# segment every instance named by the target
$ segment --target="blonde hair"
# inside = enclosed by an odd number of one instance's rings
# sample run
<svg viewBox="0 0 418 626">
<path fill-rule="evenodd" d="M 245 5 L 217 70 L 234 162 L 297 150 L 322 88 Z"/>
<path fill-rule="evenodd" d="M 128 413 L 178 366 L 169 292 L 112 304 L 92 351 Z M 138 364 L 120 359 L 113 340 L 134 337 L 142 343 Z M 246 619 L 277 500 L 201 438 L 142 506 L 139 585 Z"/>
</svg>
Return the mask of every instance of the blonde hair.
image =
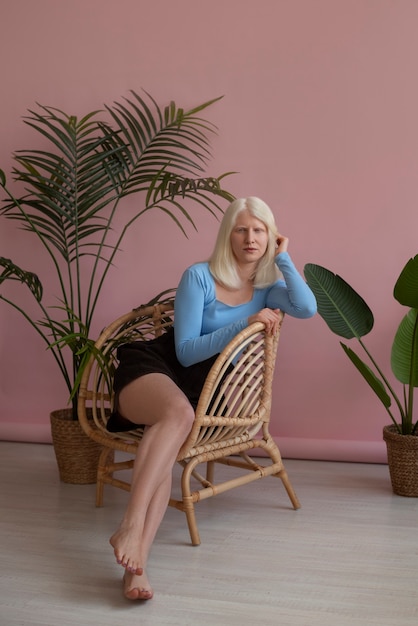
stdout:
<svg viewBox="0 0 418 626">
<path fill-rule="evenodd" d="M 280 273 L 274 261 L 276 250 L 277 229 L 272 211 L 266 203 L 257 197 L 235 199 L 225 211 L 218 233 L 213 252 L 209 260 L 209 268 L 216 281 L 228 288 L 236 289 L 243 286 L 238 275 L 236 262 L 232 250 L 230 237 L 238 216 L 243 210 L 248 210 L 251 215 L 265 224 L 268 234 L 268 242 L 266 251 L 258 263 L 254 278 L 254 287 L 263 288 L 271 285 L 280 277 Z"/>
</svg>

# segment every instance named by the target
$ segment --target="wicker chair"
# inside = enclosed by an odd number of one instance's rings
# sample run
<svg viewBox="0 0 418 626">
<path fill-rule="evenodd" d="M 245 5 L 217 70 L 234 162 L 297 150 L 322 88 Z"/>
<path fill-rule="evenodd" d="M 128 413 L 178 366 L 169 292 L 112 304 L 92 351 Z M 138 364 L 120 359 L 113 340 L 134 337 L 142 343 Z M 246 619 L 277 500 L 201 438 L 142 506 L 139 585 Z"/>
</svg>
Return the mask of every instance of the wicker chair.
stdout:
<svg viewBox="0 0 418 626">
<path fill-rule="evenodd" d="M 181 500 L 171 499 L 169 504 L 186 513 L 192 545 L 200 545 L 200 539 L 195 516 L 194 503 L 233 488 L 272 475 L 280 478 L 295 510 L 300 504 L 287 476 L 279 450 L 269 432 L 272 381 L 280 330 L 275 337 L 265 334 L 263 323 L 255 323 L 240 332 L 221 353 L 209 372 L 196 409 L 194 424 L 188 437 L 179 451 L 177 461 L 183 466 L 181 481 Z M 98 468 L 96 506 L 103 506 L 103 485 L 108 484 L 127 490 L 131 489 L 129 483 L 114 476 L 116 471 L 131 468 L 134 459 L 114 461 L 114 450 L 136 455 L 138 444 L 143 434 L 141 429 L 113 434 L 106 430 L 106 423 L 112 407 L 112 374 L 117 363 L 116 350 L 119 345 L 131 341 L 144 340 L 160 335 L 173 323 L 173 300 L 166 303 L 140 307 L 122 316 L 111 324 L 102 332 L 95 345 L 95 349 L 83 374 L 79 394 L 78 414 L 80 423 L 87 435 L 103 446 Z M 215 462 L 239 468 L 230 479 L 217 484 L 214 479 Z M 196 467 L 202 463 L 206 464 L 205 477 L 198 473 Z M 258 450 L 257 460 L 247 453 L 251 450 Z M 192 489 L 192 477 L 197 483 L 197 489 Z"/>
</svg>

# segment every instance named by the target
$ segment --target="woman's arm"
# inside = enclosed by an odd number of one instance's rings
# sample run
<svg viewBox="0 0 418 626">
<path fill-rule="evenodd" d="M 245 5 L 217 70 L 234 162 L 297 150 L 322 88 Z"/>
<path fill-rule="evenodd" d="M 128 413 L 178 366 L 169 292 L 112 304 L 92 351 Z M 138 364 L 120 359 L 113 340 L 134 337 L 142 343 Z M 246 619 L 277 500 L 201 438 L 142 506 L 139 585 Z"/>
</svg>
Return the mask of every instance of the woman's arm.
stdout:
<svg viewBox="0 0 418 626">
<path fill-rule="evenodd" d="M 284 280 L 280 280 L 271 287 L 268 293 L 266 301 L 266 306 L 273 309 L 279 308 L 284 312 L 294 317 L 303 319 L 311 317 L 317 312 L 317 305 L 315 297 L 310 288 L 296 269 L 288 253 L 285 250 L 277 255 L 275 260 L 277 265 L 283 276 Z"/>
<path fill-rule="evenodd" d="M 204 312 L 207 300 L 214 301 L 214 287 L 209 278 L 197 270 L 194 266 L 184 272 L 176 293 L 175 304 L 175 321 L 174 325 L 176 354 L 179 361 L 183 366 L 189 366 L 195 363 L 203 361 L 221 352 L 231 339 L 248 324 L 248 316 L 238 320 L 232 308 L 229 316 L 227 310 L 223 316 L 214 305 L 213 310 L 214 317 L 213 321 L 216 328 L 211 332 L 202 335 L 202 325 Z"/>
</svg>

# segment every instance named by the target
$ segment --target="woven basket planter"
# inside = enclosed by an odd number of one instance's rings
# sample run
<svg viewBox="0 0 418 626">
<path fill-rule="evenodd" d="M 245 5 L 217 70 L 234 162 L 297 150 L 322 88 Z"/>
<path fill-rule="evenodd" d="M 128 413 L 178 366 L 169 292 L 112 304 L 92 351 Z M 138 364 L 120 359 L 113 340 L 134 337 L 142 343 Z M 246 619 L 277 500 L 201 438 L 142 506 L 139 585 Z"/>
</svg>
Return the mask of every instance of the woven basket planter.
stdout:
<svg viewBox="0 0 418 626">
<path fill-rule="evenodd" d="M 101 445 L 91 439 L 85 434 L 77 420 L 73 420 L 71 409 L 56 410 L 50 414 L 52 439 L 60 477 L 62 482 L 74 484 L 89 484 L 96 483 L 97 477 L 97 471 L 100 453 L 103 449 Z"/>
<path fill-rule="evenodd" d="M 386 443 L 389 469 L 393 492 L 398 495 L 410 497 L 418 497 L 418 436 L 412 435 L 400 435 L 397 431 L 394 425 L 384 426 L 383 433 L 383 437 Z"/>
</svg>

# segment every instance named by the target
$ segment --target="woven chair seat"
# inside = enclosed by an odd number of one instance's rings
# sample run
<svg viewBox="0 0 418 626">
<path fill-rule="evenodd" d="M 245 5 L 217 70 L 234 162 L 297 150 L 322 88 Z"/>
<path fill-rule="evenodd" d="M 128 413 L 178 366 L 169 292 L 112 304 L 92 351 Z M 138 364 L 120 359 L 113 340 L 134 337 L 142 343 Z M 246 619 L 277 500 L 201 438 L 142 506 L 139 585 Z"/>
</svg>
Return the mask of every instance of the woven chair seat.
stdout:
<svg viewBox="0 0 418 626">
<path fill-rule="evenodd" d="M 189 435 L 179 451 L 177 460 L 183 468 L 181 479 L 181 499 L 170 499 L 170 505 L 185 512 L 192 544 L 200 544 L 194 505 L 201 500 L 267 476 L 275 476 L 281 479 L 294 509 L 300 508 L 300 504 L 288 478 L 279 449 L 269 432 L 273 375 L 281 326 L 283 315 L 276 336 L 266 334 L 262 322 L 254 323 L 242 331 L 229 343 L 218 357 L 207 375 L 195 412 L 195 420 Z M 104 484 L 130 490 L 130 482 L 114 477 L 118 471 L 132 468 L 134 457 L 143 434 L 143 429 L 115 433 L 107 432 L 106 424 L 113 408 L 113 376 L 117 363 L 117 349 L 119 345 L 132 341 L 153 339 L 169 329 L 174 319 L 174 301 L 170 300 L 164 303 L 140 307 L 118 318 L 100 334 L 82 378 L 79 392 L 78 413 L 80 424 L 88 436 L 103 446 L 98 469 L 96 499 L 96 506 L 103 506 Z M 213 467 L 217 462 L 240 469 L 239 476 L 216 484 Z M 132 454 L 132 460 L 114 461 L 114 451 Z M 206 464 L 205 477 L 196 470 L 200 464 Z"/>
</svg>

